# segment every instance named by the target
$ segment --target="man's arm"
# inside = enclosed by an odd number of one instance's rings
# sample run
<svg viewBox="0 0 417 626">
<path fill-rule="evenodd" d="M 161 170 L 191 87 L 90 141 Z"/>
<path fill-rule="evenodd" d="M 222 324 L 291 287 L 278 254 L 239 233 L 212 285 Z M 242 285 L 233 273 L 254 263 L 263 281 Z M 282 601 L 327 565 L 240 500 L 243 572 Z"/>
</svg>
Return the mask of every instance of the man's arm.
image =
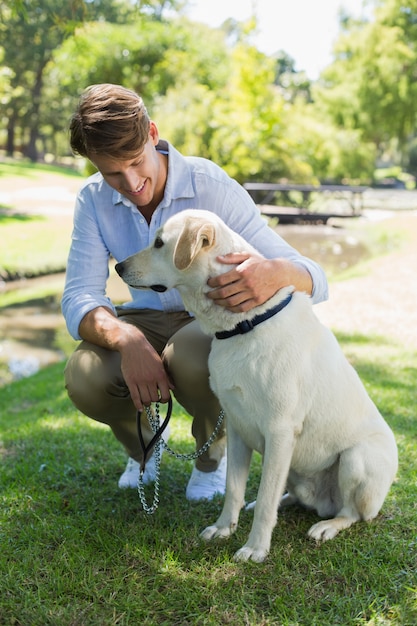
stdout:
<svg viewBox="0 0 417 626">
<path fill-rule="evenodd" d="M 328 288 L 326 276 L 319 264 L 301 254 L 284 240 L 275 229 L 271 228 L 247 192 L 233 180 L 224 196 L 224 201 L 217 212 L 229 227 L 237 233 L 257 250 L 262 261 L 257 262 L 254 256 L 254 262 L 247 261 L 249 255 L 239 257 L 227 255 L 222 262 L 238 265 L 237 272 L 241 272 L 239 278 L 249 281 L 246 285 L 240 282 L 232 287 L 232 283 L 238 278 L 235 274 L 219 277 L 219 282 L 209 282 L 210 286 L 216 289 L 230 283 L 229 287 L 226 291 L 226 298 L 232 298 L 231 302 L 223 302 L 223 306 L 230 306 L 236 312 L 243 312 L 266 301 L 282 287 L 292 285 L 298 290 L 309 294 L 315 304 L 328 299 Z M 211 294 L 214 299 L 224 300 L 225 292 Z M 233 293 L 235 287 L 240 287 L 237 292 Z M 252 285 L 250 278 L 251 274 L 254 278 Z"/>
<path fill-rule="evenodd" d="M 310 274 L 304 266 L 284 258 L 266 259 L 260 255 L 236 253 L 217 258 L 221 263 L 239 265 L 228 272 L 209 279 L 208 285 L 214 289 L 206 295 L 218 304 L 233 312 L 245 312 L 264 303 L 282 288 L 291 285 L 297 290 L 312 295 L 313 282 Z"/>
<path fill-rule="evenodd" d="M 110 350 L 118 351 L 121 356 L 121 371 L 130 392 L 133 403 L 139 411 L 152 402 L 167 402 L 173 386 L 166 372 L 160 357 L 148 341 L 142 332 L 134 326 L 118 319 L 111 310 L 105 307 L 98 307 L 86 313 L 79 326 L 79 334 L 85 340 Z"/>
</svg>

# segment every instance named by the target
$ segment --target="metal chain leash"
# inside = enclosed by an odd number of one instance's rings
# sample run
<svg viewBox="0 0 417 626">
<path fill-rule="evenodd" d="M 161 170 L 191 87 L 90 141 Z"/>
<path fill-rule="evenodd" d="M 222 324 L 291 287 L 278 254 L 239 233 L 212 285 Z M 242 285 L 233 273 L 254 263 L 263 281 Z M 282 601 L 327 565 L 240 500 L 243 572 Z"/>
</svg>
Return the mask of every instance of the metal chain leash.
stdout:
<svg viewBox="0 0 417 626">
<path fill-rule="evenodd" d="M 163 448 L 172 456 L 181 460 L 192 460 L 196 459 L 206 452 L 216 438 L 220 430 L 224 417 L 224 411 L 221 409 L 213 432 L 205 444 L 198 450 L 193 453 L 185 454 L 179 453 L 175 451 L 162 439 L 160 439 Z M 155 417 L 149 407 L 146 407 L 147 416 L 153 432 L 157 431 L 159 424 L 159 405 L 155 404 Z"/>
<path fill-rule="evenodd" d="M 160 438 L 155 445 L 154 449 L 155 465 L 155 472 L 156 474 L 154 486 L 154 493 L 152 505 L 148 505 L 145 492 L 143 477 L 143 473 L 142 469 L 139 473 L 137 488 L 140 501 L 145 512 L 150 515 L 154 513 L 157 509 L 159 504 L 159 487 L 160 465 L 162 450 L 162 438 Z"/>
<path fill-rule="evenodd" d="M 165 449 L 169 454 L 177 459 L 184 460 L 192 460 L 196 459 L 206 452 L 216 438 L 219 432 L 224 419 L 224 411 L 221 409 L 213 432 L 205 444 L 200 449 L 193 453 L 185 454 L 179 453 L 175 451 L 160 437 L 155 445 L 153 455 L 155 458 L 155 472 L 154 495 L 152 504 L 148 505 L 146 498 L 143 479 L 143 475 L 144 471 L 140 471 L 137 488 L 141 504 L 145 512 L 150 515 L 157 510 L 159 503 L 160 473 L 160 465 L 162 453 L 162 449 Z M 153 413 L 150 407 L 146 407 L 146 412 L 152 431 L 156 434 L 158 431 L 160 423 L 159 408 L 159 404 L 155 403 L 155 413 Z"/>
</svg>

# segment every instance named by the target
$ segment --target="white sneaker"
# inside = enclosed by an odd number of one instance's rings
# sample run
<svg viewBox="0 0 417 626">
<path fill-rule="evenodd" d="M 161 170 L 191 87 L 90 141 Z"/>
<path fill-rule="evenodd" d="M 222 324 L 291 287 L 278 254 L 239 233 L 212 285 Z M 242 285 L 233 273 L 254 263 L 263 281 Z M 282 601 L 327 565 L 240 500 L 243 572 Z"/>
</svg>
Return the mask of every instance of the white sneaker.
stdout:
<svg viewBox="0 0 417 626">
<path fill-rule="evenodd" d="M 227 459 L 225 455 L 221 460 L 216 471 L 212 472 L 203 472 L 194 467 L 186 489 L 186 499 L 192 501 L 211 500 L 216 494 L 224 495 L 226 488 L 226 477 Z"/>
<path fill-rule="evenodd" d="M 132 458 L 129 458 L 125 469 L 119 480 L 118 485 L 119 489 L 136 488 L 138 484 L 140 469 L 140 464 Z M 155 481 L 156 476 L 155 459 L 153 455 L 148 459 L 143 476 L 143 482 L 146 484 Z"/>
<path fill-rule="evenodd" d="M 137 488 L 140 470 L 140 464 L 132 458 L 129 458 L 125 470 L 119 479 L 118 486 L 121 489 L 133 488 L 133 489 Z M 143 476 L 143 483 L 146 485 L 156 480 L 156 466 L 154 454 L 153 453 L 146 463 L 145 470 Z M 165 430 L 162 436 L 163 440 L 167 441 L 169 437 L 169 425 Z"/>
</svg>

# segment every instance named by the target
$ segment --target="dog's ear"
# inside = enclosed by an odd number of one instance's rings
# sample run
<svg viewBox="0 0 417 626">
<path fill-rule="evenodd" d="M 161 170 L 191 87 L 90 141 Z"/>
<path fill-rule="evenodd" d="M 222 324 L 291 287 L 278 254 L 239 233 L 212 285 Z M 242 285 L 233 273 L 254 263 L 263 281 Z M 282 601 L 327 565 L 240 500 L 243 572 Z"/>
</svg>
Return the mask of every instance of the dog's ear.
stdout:
<svg viewBox="0 0 417 626">
<path fill-rule="evenodd" d="M 174 264 L 177 269 L 184 270 L 189 267 L 200 250 L 205 247 L 210 247 L 214 244 L 215 236 L 215 229 L 213 224 L 200 219 L 191 218 L 186 220 L 182 231 L 177 242 L 174 252 Z"/>
</svg>

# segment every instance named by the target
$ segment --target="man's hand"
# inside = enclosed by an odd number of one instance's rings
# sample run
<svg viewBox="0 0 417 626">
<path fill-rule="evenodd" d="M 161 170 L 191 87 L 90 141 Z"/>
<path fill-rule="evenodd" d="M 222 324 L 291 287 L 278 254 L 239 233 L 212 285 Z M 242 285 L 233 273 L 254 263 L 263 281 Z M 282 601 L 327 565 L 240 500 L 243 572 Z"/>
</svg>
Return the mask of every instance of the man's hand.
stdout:
<svg viewBox="0 0 417 626">
<path fill-rule="evenodd" d="M 209 279 L 207 284 L 213 289 L 206 295 L 217 304 L 224 307 L 233 312 L 245 312 L 266 302 L 281 288 L 292 285 L 298 290 L 311 294 L 312 288 L 311 276 L 302 266 L 296 265 L 285 259 L 266 259 L 259 254 L 241 253 L 233 253 L 216 258 L 219 262 L 237 266 L 228 272 Z"/>
<path fill-rule="evenodd" d="M 143 411 L 143 407 L 154 402 L 169 402 L 170 390 L 174 388 L 164 367 L 161 358 L 138 328 L 117 318 L 111 310 L 104 307 L 97 307 L 86 314 L 81 322 L 79 331 L 82 338 L 95 344 L 120 353 L 122 374 L 130 392 L 133 403 L 139 411 Z"/>
<path fill-rule="evenodd" d="M 173 387 L 159 355 L 144 337 L 140 337 L 136 340 L 128 340 L 120 350 L 121 358 L 121 370 L 125 381 L 129 389 L 133 403 L 139 411 L 143 411 L 144 407 L 149 405 L 153 402 L 168 402 L 170 395 L 170 391 Z"/>
</svg>

